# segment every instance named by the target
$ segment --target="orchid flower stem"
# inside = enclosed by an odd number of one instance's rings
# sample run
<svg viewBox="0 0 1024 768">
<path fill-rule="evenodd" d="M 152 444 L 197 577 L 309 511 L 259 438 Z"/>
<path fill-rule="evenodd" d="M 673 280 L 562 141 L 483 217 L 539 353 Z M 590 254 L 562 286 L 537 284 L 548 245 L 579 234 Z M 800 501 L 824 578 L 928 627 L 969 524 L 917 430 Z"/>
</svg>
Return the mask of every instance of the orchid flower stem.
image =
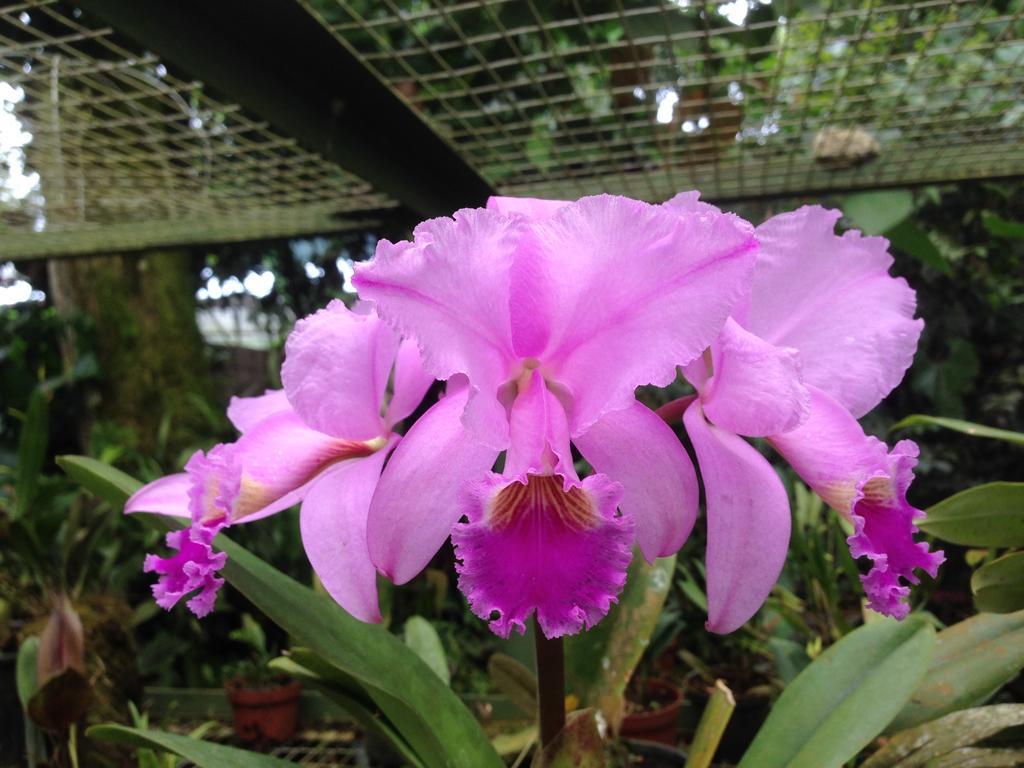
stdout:
<svg viewBox="0 0 1024 768">
<path fill-rule="evenodd" d="M 564 650 L 562 638 L 549 639 L 545 637 L 539 626 L 535 624 L 534 629 L 537 674 L 538 682 L 539 720 L 540 743 L 543 748 L 551 743 L 565 725 L 565 685 Z"/>
</svg>

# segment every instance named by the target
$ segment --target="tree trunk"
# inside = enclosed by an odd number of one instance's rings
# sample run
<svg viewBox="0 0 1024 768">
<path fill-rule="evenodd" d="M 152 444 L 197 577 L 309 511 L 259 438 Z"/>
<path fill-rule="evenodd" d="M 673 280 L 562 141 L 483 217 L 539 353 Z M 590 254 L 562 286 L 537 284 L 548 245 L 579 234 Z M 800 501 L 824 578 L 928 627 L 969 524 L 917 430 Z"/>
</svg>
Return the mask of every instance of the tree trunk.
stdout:
<svg viewBox="0 0 1024 768">
<path fill-rule="evenodd" d="M 211 427 L 204 404 L 215 396 L 202 338 L 196 325 L 193 264 L 187 249 L 164 249 L 131 254 L 51 260 L 48 266 L 49 288 L 56 309 L 65 316 L 83 314 L 90 317 L 100 376 L 100 401 L 96 414 L 130 430 L 121 438 L 143 453 L 174 461 L 179 450 L 194 444 L 197 435 L 209 434 Z"/>
</svg>

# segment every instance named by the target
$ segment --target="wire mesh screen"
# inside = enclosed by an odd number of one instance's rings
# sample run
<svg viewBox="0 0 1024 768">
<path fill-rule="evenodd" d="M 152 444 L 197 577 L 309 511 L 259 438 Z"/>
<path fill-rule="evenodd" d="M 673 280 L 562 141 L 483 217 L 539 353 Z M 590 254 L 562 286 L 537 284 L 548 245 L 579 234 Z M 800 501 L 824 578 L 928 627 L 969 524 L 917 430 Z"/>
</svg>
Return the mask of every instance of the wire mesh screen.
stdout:
<svg viewBox="0 0 1024 768">
<path fill-rule="evenodd" d="M 502 193 L 562 197 L 606 191 L 659 200 L 683 188 L 700 187 L 707 198 L 743 198 L 1021 174 L 1024 170 L 1020 60 L 1024 57 L 1024 2 L 973 2 L 946 0 L 842 2 L 639 0 L 297 0 L 455 147 Z"/>
<path fill-rule="evenodd" d="M 34 0 L 0 4 L 0 205 L 0 257 L 55 255 L 129 249 L 165 244 L 227 241 L 291 235 L 340 229 L 339 214 L 358 224 L 364 213 L 395 204 L 362 181 L 297 146 L 294 140 L 245 115 L 237 106 L 211 97 L 200 83 L 179 79 L 151 53 L 125 48 L 111 29 L 92 23 L 81 11 L 61 2 Z"/>
</svg>

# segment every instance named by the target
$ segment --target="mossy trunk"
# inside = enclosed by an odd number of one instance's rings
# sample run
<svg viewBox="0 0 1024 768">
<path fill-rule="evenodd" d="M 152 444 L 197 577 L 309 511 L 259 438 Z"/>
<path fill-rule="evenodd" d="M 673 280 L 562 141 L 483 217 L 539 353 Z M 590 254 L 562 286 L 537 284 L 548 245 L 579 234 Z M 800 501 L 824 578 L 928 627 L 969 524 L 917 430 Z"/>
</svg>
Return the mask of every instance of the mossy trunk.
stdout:
<svg viewBox="0 0 1024 768">
<path fill-rule="evenodd" d="M 196 437 L 208 434 L 211 428 L 204 404 L 213 398 L 214 390 L 202 340 L 195 319 L 195 265 L 187 249 L 164 249 L 132 254 L 84 257 L 50 262 L 48 270 L 51 294 L 58 311 L 67 315 L 82 313 L 91 319 L 100 376 L 100 401 L 95 415 L 127 428 L 120 438 L 142 453 L 173 461 L 178 451 L 195 443 Z"/>
</svg>

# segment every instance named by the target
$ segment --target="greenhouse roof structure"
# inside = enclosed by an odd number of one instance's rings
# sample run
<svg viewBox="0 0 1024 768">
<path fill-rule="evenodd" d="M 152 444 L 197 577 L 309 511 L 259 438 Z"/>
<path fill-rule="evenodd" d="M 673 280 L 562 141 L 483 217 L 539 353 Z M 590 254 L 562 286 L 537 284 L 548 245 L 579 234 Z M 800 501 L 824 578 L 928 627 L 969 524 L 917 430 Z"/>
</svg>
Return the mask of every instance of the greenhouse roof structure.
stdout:
<svg viewBox="0 0 1024 768">
<path fill-rule="evenodd" d="M 680 190 L 698 188 L 709 201 L 729 201 L 1024 175 L 1024 0 L 811 1 L 589 0 L 169 0 L 1 0 L 0 5 L 0 257 L 26 258 L 295 236 L 444 214 L 495 194 L 569 198 L 608 191 L 659 202 Z"/>
</svg>

